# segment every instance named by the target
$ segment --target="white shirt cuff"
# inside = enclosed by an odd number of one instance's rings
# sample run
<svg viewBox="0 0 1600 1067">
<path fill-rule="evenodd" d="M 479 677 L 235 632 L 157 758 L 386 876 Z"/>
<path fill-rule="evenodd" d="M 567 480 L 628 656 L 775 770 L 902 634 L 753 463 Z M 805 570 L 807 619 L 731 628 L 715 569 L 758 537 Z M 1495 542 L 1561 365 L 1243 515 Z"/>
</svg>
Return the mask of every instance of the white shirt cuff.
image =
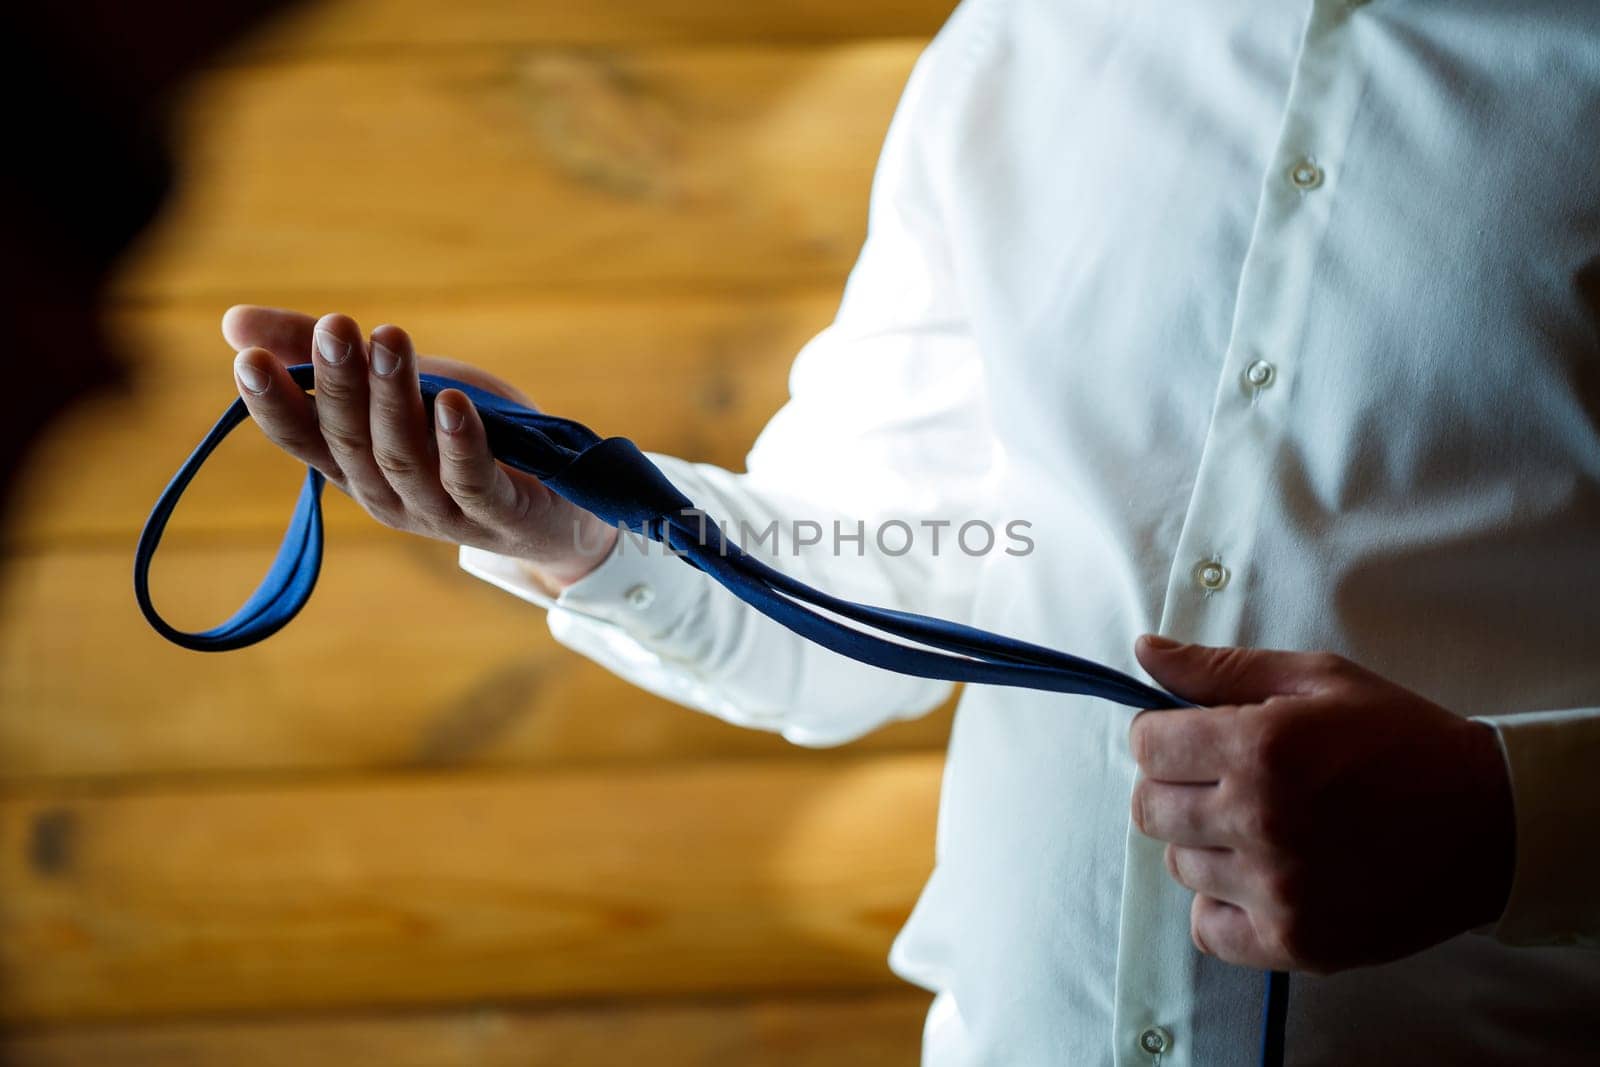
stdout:
<svg viewBox="0 0 1600 1067">
<path fill-rule="evenodd" d="M 780 709 L 730 698 L 720 680 L 708 676 L 698 663 L 706 644 L 699 624 L 712 583 L 710 579 L 657 545 L 641 552 L 635 540 L 624 544 L 619 537 L 619 546 L 594 571 L 552 598 L 535 584 L 522 561 L 463 545 L 458 561 L 464 570 L 524 600 L 548 609 L 548 628 L 557 641 L 654 695 L 716 716 L 735 725 L 779 733 L 798 745 L 826 745 L 844 739 L 786 723 Z"/>
<path fill-rule="evenodd" d="M 1478 717 L 1496 730 L 1508 765 L 1515 809 L 1516 868 L 1507 907 L 1498 921 L 1485 931 L 1500 941 L 1515 945 L 1585 945 L 1600 948 L 1600 809 L 1600 789 L 1595 788 L 1595 769 L 1600 766 L 1600 708 Z"/>
<path fill-rule="evenodd" d="M 460 548 L 459 563 L 462 569 L 526 601 L 536 604 L 554 613 L 568 613 L 621 629 L 643 640 L 661 640 L 679 629 L 701 591 L 705 577 L 659 544 L 622 533 L 611 553 L 591 572 L 552 597 L 539 587 L 524 561 L 469 546 Z"/>
</svg>

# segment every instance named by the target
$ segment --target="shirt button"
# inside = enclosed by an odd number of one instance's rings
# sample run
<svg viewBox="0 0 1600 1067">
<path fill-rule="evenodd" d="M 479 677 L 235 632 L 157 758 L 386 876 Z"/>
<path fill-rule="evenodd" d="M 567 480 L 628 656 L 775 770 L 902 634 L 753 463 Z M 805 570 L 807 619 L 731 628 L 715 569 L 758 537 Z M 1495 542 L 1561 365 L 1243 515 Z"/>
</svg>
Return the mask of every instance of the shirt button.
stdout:
<svg viewBox="0 0 1600 1067">
<path fill-rule="evenodd" d="M 640 583 L 628 588 L 624 594 L 624 599 L 631 608 L 642 611 L 652 605 L 655 598 L 655 592 L 649 584 Z"/>
<path fill-rule="evenodd" d="M 1263 389 L 1271 385 L 1275 378 L 1275 367 L 1271 363 L 1264 360 L 1257 360 L 1248 365 L 1244 373 L 1245 383 L 1253 389 Z"/>
<path fill-rule="evenodd" d="M 1312 190 L 1320 186 L 1323 181 L 1324 173 L 1320 166 L 1311 158 L 1307 157 L 1298 161 L 1291 166 L 1288 172 L 1289 179 L 1296 188 L 1302 191 Z"/>
<path fill-rule="evenodd" d="M 1159 1055 L 1168 1051 L 1172 1046 L 1172 1040 L 1170 1032 L 1161 1026 L 1152 1026 L 1144 1029 L 1138 1036 L 1138 1047 L 1142 1052 L 1152 1055 Z"/>
<path fill-rule="evenodd" d="M 1219 591 L 1227 584 L 1230 574 L 1229 570 L 1218 561 L 1208 560 L 1200 563 L 1195 567 L 1194 578 L 1201 587 L 1208 591 Z"/>
</svg>

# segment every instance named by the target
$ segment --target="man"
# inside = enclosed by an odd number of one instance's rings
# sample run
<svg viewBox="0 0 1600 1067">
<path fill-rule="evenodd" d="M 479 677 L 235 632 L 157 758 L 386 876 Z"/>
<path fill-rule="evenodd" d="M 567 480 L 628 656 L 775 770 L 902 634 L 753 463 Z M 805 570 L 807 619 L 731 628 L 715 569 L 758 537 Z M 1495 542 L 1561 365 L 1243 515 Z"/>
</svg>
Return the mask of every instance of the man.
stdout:
<svg viewBox="0 0 1600 1067">
<path fill-rule="evenodd" d="M 893 551 L 877 540 L 782 545 L 781 567 L 843 596 L 951 617 L 1127 667 L 1136 634 L 1139 664 L 1204 709 L 1131 715 L 1089 699 L 972 686 L 957 713 L 943 790 L 936 869 L 890 960 L 900 974 L 938 993 L 926 1030 L 926 1065 L 1246 1065 L 1255 1058 L 1262 967 L 1298 970 L 1288 1025 L 1290 1063 L 1592 1063 L 1600 967 L 1600 801 L 1587 776 L 1600 748 L 1599 566 L 1600 506 L 1600 5 L 1492 0 L 1176 4 L 966 0 L 917 65 L 889 134 L 874 191 L 870 234 L 836 320 L 797 359 L 790 401 L 754 445 L 745 475 L 656 457 L 692 500 L 731 524 L 910 525 L 1026 519 L 1032 552 Z M 556 637 L 653 691 L 802 744 L 833 744 L 938 703 L 946 687 L 870 669 L 806 645 L 679 562 L 592 537 L 594 525 L 533 481 L 496 466 L 465 396 L 443 393 L 431 436 L 416 396 L 417 358 L 404 331 L 248 308 L 229 313 L 241 392 L 268 435 L 327 474 L 387 523 L 463 543 L 463 567 L 549 609 Z M 316 348 L 317 414 L 281 371 Z"/>
</svg>

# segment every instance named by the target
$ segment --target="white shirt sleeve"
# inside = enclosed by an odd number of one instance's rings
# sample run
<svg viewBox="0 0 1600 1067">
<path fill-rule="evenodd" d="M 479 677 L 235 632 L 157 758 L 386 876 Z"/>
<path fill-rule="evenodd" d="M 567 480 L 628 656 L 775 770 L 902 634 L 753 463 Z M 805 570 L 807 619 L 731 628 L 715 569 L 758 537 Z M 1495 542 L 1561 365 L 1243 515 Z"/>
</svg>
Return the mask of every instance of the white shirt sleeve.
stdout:
<svg viewBox="0 0 1600 1067">
<path fill-rule="evenodd" d="M 1600 760 L 1600 708 L 1480 717 L 1497 730 L 1510 774 L 1515 809 L 1516 867 L 1507 908 L 1488 934 L 1514 945 L 1562 944 L 1600 947 L 1600 788 L 1595 787 Z"/>
<path fill-rule="evenodd" d="M 996 447 L 988 416 L 982 364 L 970 334 L 945 242 L 929 155 L 939 134 L 937 97 L 948 89 L 965 57 L 940 34 L 920 58 L 891 124 L 874 182 L 868 236 L 835 320 L 800 352 L 790 376 L 791 398 L 754 443 L 745 474 L 657 455 L 651 457 L 698 507 L 730 529 L 776 534 L 757 548 L 773 566 L 836 595 L 873 604 L 957 618 L 968 615 L 981 562 L 956 548 L 955 532 L 963 522 L 984 518 Z M 518 562 L 464 546 L 462 568 L 548 610 L 549 627 L 557 640 L 647 690 L 738 724 L 776 731 L 799 745 L 841 744 L 892 719 L 921 714 L 941 703 L 951 686 L 871 668 L 814 645 L 754 611 L 697 570 L 623 534 L 611 557 L 553 601 L 539 592 Z"/>
</svg>

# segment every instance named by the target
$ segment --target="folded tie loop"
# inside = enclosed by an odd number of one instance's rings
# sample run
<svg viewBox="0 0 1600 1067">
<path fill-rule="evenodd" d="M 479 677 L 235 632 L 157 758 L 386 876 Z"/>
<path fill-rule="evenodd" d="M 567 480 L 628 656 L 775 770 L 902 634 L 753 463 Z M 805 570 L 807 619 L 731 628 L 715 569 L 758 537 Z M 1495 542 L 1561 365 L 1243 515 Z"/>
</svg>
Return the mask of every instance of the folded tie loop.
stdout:
<svg viewBox="0 0 1600 1067">
<path fill-rule="evenodd" d="M 155 630 L 171 642 L 196 651 L 223 651 L 251 645 L 272 635 L 294 617 L 309 597 L 318 577 L 323 553 L 324 533 L 321 505 L 324 478 L 318 471 L 308 470 L 282 543 L 268 572 L 244 605 L 223 624 L 205 631 L 190 633 L 175 628 L 155 611 L 149 588 L 149 565 L 179 498 L 204 462 L 232 430 L 249 416 L 243 401 L 236 399 L 167 485 L 142 530 L 135 556 L 134 581 L 135 595 L 141 611 Z"/>
</svg>

